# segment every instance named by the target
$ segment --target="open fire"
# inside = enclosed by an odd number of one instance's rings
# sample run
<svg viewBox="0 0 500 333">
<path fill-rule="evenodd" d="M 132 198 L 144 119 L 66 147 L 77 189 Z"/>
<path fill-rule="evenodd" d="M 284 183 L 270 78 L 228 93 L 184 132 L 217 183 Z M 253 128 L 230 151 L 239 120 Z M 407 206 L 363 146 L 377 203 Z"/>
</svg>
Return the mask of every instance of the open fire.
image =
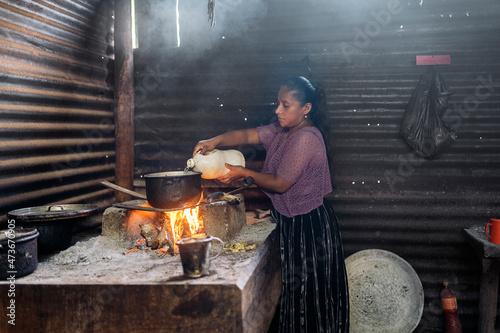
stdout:
<svg viewBox="0 0 500 333">
<path fill-rule="evenodd" d="M 159 213 L 157 219 L 148 223 L 134 223 L 133 220 L 143 221 L 146 215 L 151 213 L 138 210 L 132 210 L 128 220 L 133 222 L 128 225 L 133 226 L 139 224 L 141 238 L 136 240 L 137 246 L 127 253 L 129 253 L 147 247 L 157 251 L 161 254 L 168 253 L 173 254 L 178 252 L 176 242 L 182 238 L 187 237 L 200 237 L 205 236 L 204 230 L 203 219 L 200 210 L 200 206 L 179 210 Z M 139 205 L 145 207 L 151 207 L 147 202 Z"/>
<path fill-rule="evenodd" d="M 170 212 L 165 212 L 166 219 L 164 224 L 168 223 L 172 232 L 174 241 L 175 242 L 179 240 L 183 237 L 194 236 L 198 235 L 203 236 L 203 221 L 199 211 L 199 205 L 198 207 L 187 209 Z"/>
<path fill-rule="evenodd" d="M 103 215 L 102 230 L 102 235 L 124 242 L 129 249 L 125 254 L 141 250 L 153 250 L 161 256 L 167 253 L 172 255 L 177 253 L 176 242 L 185 237 L 203 237 L 207 235 L 217 237 L 226 242 L 230 242 L 247 222 L 245 205 L 241 193 L 236 195 L 217 197 L 217 201 L 212 202 L 188 209 L 167 212 L 160 210 L 153 209 L 147 202 L 140 200 L 126 202 L 119 207 L 114 206 L 107 209 Z M 207 196 L 199 200 L 209 201 Z M 129 245 L 132 240 L 133 246 Z"/>
</svg>

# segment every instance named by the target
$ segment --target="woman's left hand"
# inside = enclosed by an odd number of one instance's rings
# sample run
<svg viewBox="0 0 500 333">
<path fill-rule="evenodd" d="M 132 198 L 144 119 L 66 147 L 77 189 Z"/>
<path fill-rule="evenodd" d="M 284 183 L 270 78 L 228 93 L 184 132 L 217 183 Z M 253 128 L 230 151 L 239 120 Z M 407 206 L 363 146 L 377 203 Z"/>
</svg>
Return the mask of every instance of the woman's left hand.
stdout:
<svg viewBox="0 0 500 333">
<path fill-rule="evenodd" d="M 217 179 L 224 183 L 229 184 L 236 180 L 246 177 L 245 169 L 246 171 L 247 169 L 241 166 L 236 166 L 225 163 L 225 167 L 230 170 L 224 175 Z"/>
<path fill-rule="evenodd" d="M 226 163 L 225 166 L 230 171 L 218 179 L 220 181 L 227 184 L 233 183 L 232 185 L 238 184 L 237 180 L 238 181 L 246 177 L 252 177 L 255 185 L 262 189 L 266 190 L 270 192 L 283 193 L 289 190 L 293 184 L 290 183 L 279 176 L 274 174 L 259 173 L 246 168 L 245 167 L 232 165 Z M 240 184 L 235 186 L 241 186 Z"/>
</svg>

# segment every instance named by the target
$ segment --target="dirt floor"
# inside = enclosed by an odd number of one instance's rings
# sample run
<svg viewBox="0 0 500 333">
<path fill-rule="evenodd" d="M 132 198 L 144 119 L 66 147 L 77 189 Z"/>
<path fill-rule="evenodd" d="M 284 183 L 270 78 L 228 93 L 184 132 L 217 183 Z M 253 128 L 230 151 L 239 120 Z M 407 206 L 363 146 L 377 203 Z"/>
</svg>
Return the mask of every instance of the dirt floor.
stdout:
<svg viewBox="0 0 500 333">
<path fill-rule="evenodd" d="M 217 258 L 211 261 L 209 275 L 196 279 L 188 279 L 184 277 L 179 255 L 160 254 L 148 248 L 127 254 L 125 252 L 135 247 L 134 243 L 126 244 L 114 240 L 108 237 L 100 235 L 100 228 L 78 234 L 73 237 L 74 245 L 64 251 L 51 255 L 40 256 L 37 270 L 28 276 L 15 280 L 20 284 L 67 284 L 94 283 L 98 284 L 123 283 L 131 284 L 177 282 L 182 281 L 186 283 L 218 283 L 222 281 L 236 281 L 241 272 L 250 262 L 262 244 L 275 227 L 269 216 L 257 219 L 255 212 L 247 212 L 247 224 L 229 245 L 255 244 L 257 248 L 243 252 L 233 252 L 227 249 Z M 217 242 L 213 242 L 212 255 L 222 248 Z"/>
</svg>

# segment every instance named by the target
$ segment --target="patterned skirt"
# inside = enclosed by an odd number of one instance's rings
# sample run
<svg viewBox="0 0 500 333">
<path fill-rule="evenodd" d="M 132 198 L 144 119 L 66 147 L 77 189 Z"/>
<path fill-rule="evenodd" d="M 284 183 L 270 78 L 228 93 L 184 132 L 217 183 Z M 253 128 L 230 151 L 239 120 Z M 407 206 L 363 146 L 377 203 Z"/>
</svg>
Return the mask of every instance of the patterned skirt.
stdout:
<svg viewBox="0 0 500 333">
<path fill-rule="evenodd" d="M 272 216 L 277 223 L 280 233 L 280 245 L 282 280 L 281 297 L 279 307 L 279 333 L 297 332 L 312 333 L 316 332 L 335 333 L 349 331 L 349 307 L 347 278 L 342 245 L 337 218 L 333 209 L 325 198 L 323 205 L 309 213 L 289 218 L 272 209 Z"/>
</svg>

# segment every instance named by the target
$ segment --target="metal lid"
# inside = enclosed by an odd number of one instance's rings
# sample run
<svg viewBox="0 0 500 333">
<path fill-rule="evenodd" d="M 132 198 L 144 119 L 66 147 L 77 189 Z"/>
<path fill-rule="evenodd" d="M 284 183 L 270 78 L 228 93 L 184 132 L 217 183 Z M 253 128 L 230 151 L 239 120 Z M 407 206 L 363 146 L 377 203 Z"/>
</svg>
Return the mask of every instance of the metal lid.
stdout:
<svg viewBox="0 0 500 333">
<path fill-rule="evenodd" d="M 17 242 L 26 241 L 30 240 L 39 236 L 39 232 L 35 229 L 31 228 L 22 228 L 18 229 L 10 229 L 0 230 L 0 247 L 7 244 L 9 239 L 14 241 Z"/>
<path fill-rule="evenodd" d="M 97 212 L 100 208 L 96 205 L 76 204 L 65 204 L 61 205 L 42 206 L 25 208 L 11 211 L 8 214 L 9 218 L 15 219 L 16 221 L 29 222 L 35 222 L 68 219 L 87 216 Z"/>
<path fill-rule="evenodd" d="M 378 332 L 391 333 L 399 333 L 412 332 L 419 323 L 423 312 L 424 298 L 423 288 L 420 279 L 410 264 L 392 252 L 374 249 L 357 252 L 346 259 L 346 267 L 348 279 L 350 306 L 350 333 Z"/>
<path fill-rule="evenodd" d="M 149 178 L 154 178 L 181 177 L 198 176 L 202 177 L 200 172 L 190 171 L 165 171 L 167 172 L 162 172 L 152 173 L 144 175 L 144 178 L 148 179 Z"/>
</svg>

